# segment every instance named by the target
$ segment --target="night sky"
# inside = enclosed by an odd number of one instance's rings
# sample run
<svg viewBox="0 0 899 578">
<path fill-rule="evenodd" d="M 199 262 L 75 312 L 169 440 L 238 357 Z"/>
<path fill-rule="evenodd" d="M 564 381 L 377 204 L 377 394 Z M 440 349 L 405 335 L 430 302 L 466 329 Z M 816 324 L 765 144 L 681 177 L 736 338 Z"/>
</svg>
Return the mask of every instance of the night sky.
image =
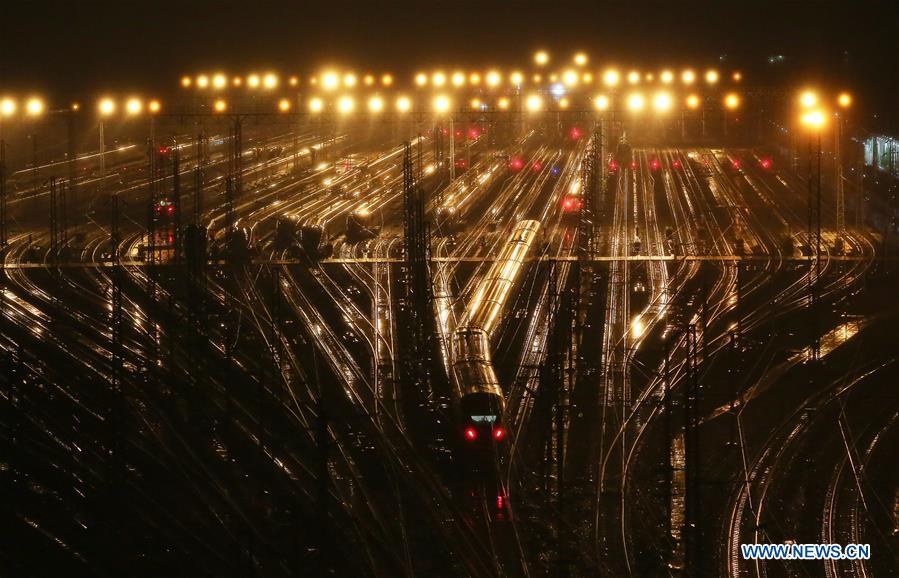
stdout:
<svg viewBox="0 0 899 578">
<path fill-rule="evenodd" d="M 37 90 L 58 98 L 93 94 L 107 90 L 173 90 L 181 73 L 222 69 L 233 72 L 271 68 L 287 73 L 310 71 L 325 63 L 409 73 L 419 67 L 449 66 L 526 66 L 535 47 L 544 47 L 561 57 L 580 49 L 588 51 L 596 62 L 618 61 L 624 65 L 714 65 L 745 70 L 762 83 L 781 82 L 783 77 L 826 82 L 856 88 L 883 125 L 884 113 L 894 106 L 899 67 L 899 1 L 867 0 L 849 2 L 827 1 L 627 1 L 613 2 L 550 0 L 378 2 L 235 1 L 61 0 L 4 0 L 0 5 L 0 90 Z M 785 54 L 787 63 L 777 72 L 764 62 L 770 54 Z"/>
</svg>

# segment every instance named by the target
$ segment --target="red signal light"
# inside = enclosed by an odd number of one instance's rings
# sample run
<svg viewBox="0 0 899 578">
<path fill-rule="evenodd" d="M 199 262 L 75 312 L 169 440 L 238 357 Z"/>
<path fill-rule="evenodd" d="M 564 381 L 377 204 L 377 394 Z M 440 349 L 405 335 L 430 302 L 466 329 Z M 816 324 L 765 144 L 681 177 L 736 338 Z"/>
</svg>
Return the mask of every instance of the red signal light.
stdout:
<svg viewBox="0 0 899 578">
<path fill-rule="evenodd" d="M 618 167 L 618 163 L 614 160 L 612 160 L 609 164 L 609 169 L 612 173 L 613 172 L 617 171 Z"/>
<path fill-rule="evenodd" d="M 477 128 L 473 128 L 469 130 L 468 135 L 471 138 L 477 138 L 480 134 L 479 130 Z"/>
<path fill-rule="evenodd" d="M 493 436 L 496 441 L 501 441 L 505 438 L 506 434 L 506 432 L 504 428 L 500 427 L 496 427 L 493 431 Z"/>
<path fill-rule="evenodd" d="M 631 170 L 632 169 L 636 169 L 637 167 L 637 165 L 636 161 L 632 161 L 630 165 Z"/>
<path fill-rule="evenodd" d="M 168 155 L 170 152 L 170 148 L 164 146 L 159 148 L 159 154 L 164 155 Z"/>
<path fill-rule="evenodd" d="M 475 428 L 469 425 L 464 431 L 464 435 L 467 441 L 473 441 L 477 439 L 477 432 Z"/>
<path fill-rule="evenodd" d="M 681 165 L 679 160 L 674 160 L 672 164 L 673 167 L 676 168 L 680 168 Z"/>
<path fill-rule="evenodd" d="M 563 209 L 566 211 L 576 211 L 582 209 L 582 200 L 577 197 L 566 197 L 563 202 Z"/>
<path fill-rule="evenodd" d="M 771 160 L 766 158 L 761 160 L 760 164 L 762 168 L 767 169 L 771 168 L 772 164 Z"/>
<path fill-rule="evenodd" d="M 651 169 L 656 170 L 660 168 L 660 163 L 657 159 L 653 159 L 650 163 Z"/>
<path fill-rule="evenodd" d="M 539 161 L 535 161 L 532 166 L 533 170 L 535 171 L 539 171 L 542 169 L 542 165 Z"/>
<path fill-rule="evenodd" d="M 734 169 L 738 169 L 740 168 L 740 164 L 739 160 L 734 159 L 731 164 Z"/>
<path fill-rule="evenodd" d="M 174 205 L 169 205 L 167 208 L 167 212 L 169 215 L 173 215 L 175 211 L 175 209 Z"/>
<path fill-rule="evenodd" d="M 512 170 L 517 170 L 521 169 L 524 165 L 524 161 L 521 159 L 516 157 L 511 160 L 509 164 L 510 168 L 514 169 Z"/>
<path fill-rule="evenodd" d="M 575 140 L 579 139 L 582 135 L 581 130 L 577 127 L 572 127 L 570 130 L 569 135 L 571 139 Z"/>
</svg>

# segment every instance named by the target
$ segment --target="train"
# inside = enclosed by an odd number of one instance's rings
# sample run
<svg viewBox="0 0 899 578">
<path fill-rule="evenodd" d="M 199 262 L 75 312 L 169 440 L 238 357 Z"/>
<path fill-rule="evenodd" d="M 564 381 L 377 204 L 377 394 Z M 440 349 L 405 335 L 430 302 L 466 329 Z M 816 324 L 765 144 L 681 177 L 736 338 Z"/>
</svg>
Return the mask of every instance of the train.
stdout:
<svg viewBox="0 0 899 578">
<path fill-rule="evenodd" d="M 451 379 L 458 396 L 457 418 L 463 438 L 472 448 L 489 449 L 504 441 L 507 436 L 507 430 L 503 419 L 504 401 L 502 390 L 493 367 L 490 350 L 490 339 L 499 322 L 504 305 L 522 268 L 522 263 L 537 235 L 540 225 L 537 220 L 523 220 L 517 223 L 496 260 L 478 286 L 451 338 Z"/>
</svg>

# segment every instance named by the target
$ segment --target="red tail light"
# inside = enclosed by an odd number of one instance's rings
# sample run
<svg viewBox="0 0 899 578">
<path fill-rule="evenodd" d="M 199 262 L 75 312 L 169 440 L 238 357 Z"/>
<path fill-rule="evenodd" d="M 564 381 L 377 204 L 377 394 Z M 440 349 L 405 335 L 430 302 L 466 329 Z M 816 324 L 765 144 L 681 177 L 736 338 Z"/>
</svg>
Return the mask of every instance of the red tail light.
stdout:
<svg viewBox="0 0 899 578">
<path fill-rule="evenodd" d="M 477 439 L 477 430 L 473 427 L 470 426 L 465 429 L 464 434 L 465 438 L 469 441 L 473 441 Z"/>
<path fill-rule="evenodd" d="M 500 441 L 504 439 L 506 435 L 506 432 L 504 428 L 500 427 L 496 427 L 493 431 L 493 436 L 496 441 Z"/>
</svg>

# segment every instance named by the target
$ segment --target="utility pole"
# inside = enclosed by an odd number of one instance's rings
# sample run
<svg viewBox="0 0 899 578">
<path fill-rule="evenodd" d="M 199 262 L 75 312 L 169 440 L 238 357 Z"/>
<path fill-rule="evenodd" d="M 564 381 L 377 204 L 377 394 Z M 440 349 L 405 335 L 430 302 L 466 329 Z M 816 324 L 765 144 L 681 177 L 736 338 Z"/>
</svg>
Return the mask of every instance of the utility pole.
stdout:
<svg viewBox="0 0 899 578">
<path fill-rule="evenodd" d="M 122 355 L 121 339 L 122 323 L 122 316 L 121 273 L 119 261 L 119 246 L 120 242 L 119 219 L 120 210 L 118 194 L 112 194 L 111 203 L 110 251 L 112 263 L 111 278 L 112 282 L 111 293 L 111 362 L 110 381 L 114 395 L 119 392 L 121 385 Z"/>
<path fill-rule="evenodd" d="M 242 191 L 242 156 L 243 151 L 242 134 L 242 120 L 240 116 L 235 116 L 233 121 L 232 144 L 231 172 L 233 183 L 233 193 L 236 198 L 240 198 Z"/>
<path fill-rule="evenodd" d="M 450 116 L 449 143 L 449 166 L 450 182 L 455 181 L 455 128 L 454 117 Z"/>
<path fill-rule="evenodd" d="M 834 148 L 835 187 L 836 195 L 836 228 L 838 236 L 842 236 L 845 232 L 845 206 L 842 157 L 842 139 L 844 119 L 843 115 L 837 113 L 834 128 L 834 135 L 835 139 Z"/>
<path fill-rule="evenodd" d="M 203 176 L 203 169 L 205 162 L 205 146 L 204 148 L 205 136 L 201 133 L 197 135 L 196 148 L 196 152 L 197 158 L 194 177 L 194 215 L 193 222 L 196 226 L 200 224 L 202 215 L 202 198 Z"/>
<path fill-rule="evenodd" d="M 404 263 L 404 310 L 400 316 L 402 333 L 407 342 L 404 348 L 404 374 L 408 377 L 413 395 L 428 395 L 430 386 L 428 377 L 432 358 L 433 334 L 435 330 L 431 306 L 433 298 L 429 271 L 430 251 L 430 229 L 424 218 L 424 196 L 420 186 L 421 150 L 419 146 L 418 170 L 414 167 L 411 142 L 404 145 L 403 166 L 403 181 Z"/>
<path fill-rule="evenodd" d="M 817 329 L 817 323 L 819 292 L 819 285 L 821 270 L 821 215 L 822 193 L 822 153 L 821 134 L 818 130 L 817 141 L 817 170 L 815 208 L 815 272 L 813 284 L 812 303 L 812 310 L 815 328 L 815 336 L 813 344 L 813 352 L 812 359 L 816 361 L 820 358 L 820 340 Z"/>
<path fill-rule="evenodd" d="M 56 177 L 51 177 L 49 183 L 49 195 L 50 205 L 49 216 L 50 254 L 51 262 L 56 263 L 58 258 L 59 244 L 58 209 L 58 199 L 57 195 L 58 185 L 58 181 Z"/>
<path fill-rule="evenodd" d="M 172 228 L 173 262 L 178 263 L 181 258 L 182 229 L 181 227 L 181 203 L 180 152 L 176 142 L 173 141 L 171 152 L 172 156 L 173 178 L 172 185 L 173 189 L 172 198 L 174 209 Z"/>
<path fill-rule="evenodd" d="M 809 272 L 808 279 L 809 301 L 811 317 L 809 325 L 811 332 L 810 361 L 817 361 L 820 353 L 820 342 L 817 319 L 818 311 L 818 287 L 820 275 L 821 247 L 821 182 L 822 154 L 821 133 L 820 128 L 816 131 L 817 147 L 815 161 L 817 169 L 813 180 L 812 167 L 813 169 L 812 140 L 809 141 L 808 178 L 808 229 L 807 233 L 809 246 Z"/>
<path fill-rule="evenodd" d="M 76 169 L 77 155 L 77 151 L 75 139 L 75 128 L 76 111 L 70 110 L 67 116 L 67 155 L 68 177 L 68 191 L 75 201 L 76 185 L 75 185 L 77 173 Z"/>
<path fill-rule="evenodd" d="M 685 567 L 687 576 L 696 577 L 704 576 L 701 549 L 702 538 L 701 521 L 700 455 L 699 424 L 699 395 L 696 326 L 692 323 L 686 327 L 686 357 L 687 381 L 683 396 L 684 451 L 685 475 L 684 522 L 682 533 L 685 544 Z"/>
<path fill-rule="evenodd" d="M 105 144 L 105 136 L 104 121 L 101 119 L 99 122 L 99 130 L 100 170 L 101 176 L 105 176 L 106 172 Z"/>
<path fill-rule="evenodd" d="M 6 249 L 8 241 L 7 218 L 7 199 L 6 180 L 7 176 L 6 159 L 6 142 L 0 139 L 0 255 Z"/>
</svg>

